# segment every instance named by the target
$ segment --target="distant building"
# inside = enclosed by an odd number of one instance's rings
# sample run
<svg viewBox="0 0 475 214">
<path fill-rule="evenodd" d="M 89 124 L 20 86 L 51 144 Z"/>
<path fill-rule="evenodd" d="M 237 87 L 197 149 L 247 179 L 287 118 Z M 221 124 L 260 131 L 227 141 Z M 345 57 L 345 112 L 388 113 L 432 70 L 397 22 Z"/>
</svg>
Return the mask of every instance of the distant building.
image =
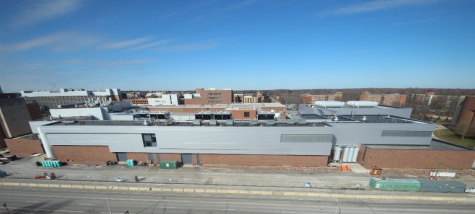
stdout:
<svg viewBox="0 0 475 214">
<path fill-rule="evenodd" d="M 234 103 L 243 103 L 244 97 L 244 93 L 241 91 L 237 91 L 233 92 L 234 96 L 233 94 L 234 98 Z"/>
<path fill-rule="evenodd" d="M 26 134 L 31 133 L 28 122 L 32 120 L 29 109 L 23 98 L 0 98 L 0 147 L 5 147 L 6 145 L 4 139 L 7 138 L 11 138 Z M 36 112 L 40 110 L 38 108 Z"/>
<path fill-rule="evenodd" d="M 192 94 L 190 97 L 190 94 L 185 94 L 184 99 L 185 97 L 185 105 L 208 105 L 225 104 L 229 104 L 233 103 L 234 99 L 233 95 L 233 91 L 230 89 L 217 90 L 216 88 L 208 88 L 208 90 L 204 90 L 203 88 L 200 88 L 196 89 L 196 94 Z"/>
<path fill-rule="evenodd" d="M 332 94 L 322 95 L 311 95 L 308 93 L 306 94 L 304 102 L 306 104 L 312 104 L 316 102 L 317 101 L 340 101 L 342 98 L 342 92 L 337 92 L 336 94 L 330 95 Z"/>
<path fill-rule="evenodd" d="M 393 106 L 400 106 L 406 103 L 407 95 L 400 95 L 399 93 L 389 94 L 371 94 L 368 92 L 363 92 L 360 97 L 360 101 L 371 101 L 378 102 L 378 104 L 388 105 Z"/>
<path fill-rule="evenodd" d="M 447 106 L 449 106 L 451 102 L 457 102 L 459 96 L 441 95 L 435 95 L 435 92 L 427 92 L 423 94 L 413 94 L 411 95 L 411 99 L 412 101 L 421 102 L 425 105 L 430 105 L 434 99 L 443 98 L 447 98 L 446 105 Z"/>
<path fill-rule="evenodd" d="M 26 100 L 32 100 L 36 101 L 43 110 L 56 109 L 59 105 L 84 102 L 91 98 L 95 100 L 100 99 L 104 99 L 109 100 L 109 98 L 113 101 L 121 101 L 122 97 L 120 89 L 106 89 L 103 91 L 97 90 L 89 91 L 82 89 L 75 90 L 73 89 L 60 89 L 60 91 L 21 91 L 22 97 Z"/>
<path fill-rule="evenodd" d="M 177 94 L 161 94 L 160 97 L 154 98 L 148 98 L 148 105 L 178 105 L 178 98 Z"/>
<path fill-rule="evenodd" d="M 244 96 L 243 103 L 261 103 L 262 101 L 261 97 L 255 97 L 251 94 L 245 94 Z"/>
</svg>

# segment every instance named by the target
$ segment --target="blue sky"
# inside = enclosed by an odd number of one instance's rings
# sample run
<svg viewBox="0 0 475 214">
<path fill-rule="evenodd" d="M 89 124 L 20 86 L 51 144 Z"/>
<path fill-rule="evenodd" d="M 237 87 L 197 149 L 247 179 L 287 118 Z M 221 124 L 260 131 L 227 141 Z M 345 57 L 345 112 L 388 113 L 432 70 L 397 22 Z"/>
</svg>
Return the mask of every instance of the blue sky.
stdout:
<svg viewBox="0 0 475 214">
<path fill-rule="evenodd" d="M 381 0 L 373 1 L 339 0 L 299 1 L 255 0 L 233 1 L 229 0 L 189 1 L 105 1 L 80 0 L 20 1 L 0 0 L 0 84 L 6 92 L 60 88 L 119 88 L 123 90 L 191 90 L 210 87 L 240 89 L 275 89 L 397 87 L 475 88 L 475 0 Z"/>
</svg>

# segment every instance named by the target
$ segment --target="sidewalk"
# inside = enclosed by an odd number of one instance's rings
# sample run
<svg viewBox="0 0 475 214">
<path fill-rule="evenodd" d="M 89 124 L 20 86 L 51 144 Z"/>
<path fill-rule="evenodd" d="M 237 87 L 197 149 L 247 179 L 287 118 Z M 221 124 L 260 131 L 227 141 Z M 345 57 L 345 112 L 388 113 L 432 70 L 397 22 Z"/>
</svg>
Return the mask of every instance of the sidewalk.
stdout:
<svg viewBox="0 0 475 214">
<path fill-rule="evenodd" d="M 108 166 L 93 166 L 89 167 L 77 165 L 70 165 L 58 168 L 50 168 L 38 167 L 33 163 L 43 158 L 42 156 L 37 158 L 27 157 L 21 160 L 15 161 L 9 164 L 0 166 L 0 170 L 6 171 L 9 175 L 5 179 L 32 179 L 34 176 L 54 172 L 58 177 L 57 181 L 98 182 L 114 182 L 118 176 L 124 182 L 134 182 L 137 175 L 141 183 L 147 182 L 146 177 L 151 183 L 164 184 L 210 185 L 217 186 L 238 186 L 261 187 L 296 188 L 303 188 L 307 182 L 311 183 L 313 189 L 354 189 L 356 188 L 369 190 L 369 181 L 371 177 L 376 177 L 366 173 L 354 173 L 348 172 L 344 173 L 316 172 L 282 171 L 258 171 L 219 169 L 187 168 L 180 168 L 176 170 L 172 170 L 158 169 L 158 167 L 148 166 L 149 167 L 120 165 Z M 384 174 L 380 177 L 398 178 L 403 179 L 428 179 L 428 176 Z M 464 177 L 464 179 L 448 178 L 442 178 L 445 180 L 453 180 L 462 181 L 470 187 L 475 187 L 475 178 Z"/>
</svg>

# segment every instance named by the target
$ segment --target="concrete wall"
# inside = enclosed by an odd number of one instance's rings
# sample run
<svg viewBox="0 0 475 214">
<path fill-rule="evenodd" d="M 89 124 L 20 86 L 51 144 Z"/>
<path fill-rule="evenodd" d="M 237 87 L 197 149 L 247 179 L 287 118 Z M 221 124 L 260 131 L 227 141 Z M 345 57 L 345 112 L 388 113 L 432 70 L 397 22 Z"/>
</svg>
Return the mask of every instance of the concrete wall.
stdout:
<svg viewBox="0 0 475 214">
<path fill-rule="evenodd" d="M 26 134 L 31 133 L 28 122 L 31 121 L 31 118 L 27 107 L 23 98 L 0 98 L 0 125 L 3 130 L 4 135 L 8 138 L 16 137 L 22 135 Z"/>
<path fill-rule="evenodd" d="M 53 146 L 54 153 L 55 153 L 58 160 L 64 161 L 69 160 L 67 164 L 79 164 L 100 165 L 104 165 L 106 161 L 110 160 L 113 161 L 117 161 L 117 157 L 115 153 L 111 152 L 107 146 L 62 146 L 56 145 L 58 146 Z"/>
<path fill-rule="evenodd" d="M 372 149 L 363 145 L 362 145 L 359 152 L 357 163 L 363 162 L 363 167 L 369 169 L 374 166 L 382 167 L 384 172 L 384 168 L 400 168 L 423 169 L 436 169 L 441 161 L 444 163 L 459 169 L 471 169 L 473 163 L 475 159 L 475 151 L 460 151 L 438 150 L 428 150 L 382 149 Z M 444 165 L 441 165 L 441 169 L 452 169 Z"/>
<path fill-rule="evenodd" d="M 18 156 L 29 156 L 34 153 L 39 154 L 44 154 L 40 141 L 41 140 L 25 139 L 5 139 L 6 144 L 11 154 L 14 154 Z"/>
</svg>

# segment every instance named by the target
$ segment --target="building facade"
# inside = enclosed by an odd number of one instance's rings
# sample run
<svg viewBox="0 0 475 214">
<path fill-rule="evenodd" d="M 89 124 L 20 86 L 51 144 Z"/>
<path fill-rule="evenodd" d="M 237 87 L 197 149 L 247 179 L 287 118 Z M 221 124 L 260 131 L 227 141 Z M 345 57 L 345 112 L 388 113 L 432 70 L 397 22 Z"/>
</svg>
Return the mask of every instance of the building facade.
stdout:
<svg viewBox="0 0 475 214">
<path fill-rule="evenodd" d="M 197 89 L 196 90 L 196 94 L 193 94 L 190 98 L 190 95 L 185 94 L 184 99 L 185 97 L 185 105 L 192 105 L 194 104 L 205 105 L 230 104 L 234 101 L 233 91 L 230 89 L 217 90 L 216 88 L 208 88 L 208 90 L 204 90 L 203 88 L 199 88 Z"/>
<path fill-rule="evenodd" d="M 342 92 L 337 92 L 336 94 L 330 95 L 332 94 L 324 95 L 311 95 L 307 93 L 304 99 L 304 103 L 307 104 L 312 104 L 316 102 L 317 101 L 338 101 L 342 100 Z"/>
<path fill-rule="evenodd" d="M 406 103 L 407 95 L 400 95 L 399 93 L 389 94 L 371 94 L 368 92 L 363 92 L 360 97 L 360 101 L 371 101 L 378 102 L 378 104 L 380 104 L 392 106 L 400 106 Z"/>
<path fill-rule="evenodd" d="M 89 99 L 103 99 L 115 101 L 121 101 L 122 97 L 120 89 L 106 89 L 103 91 L 89 91 L 82 89 L 75 90 L 73 89 L 60 89 L 60 91 L 21 91 L 22 97 L 26 100 L 31 100 L 36 101 L 43 110 L 56 109 L 59 105 L 77 103 L 83 102 Z"/>
</svg>

